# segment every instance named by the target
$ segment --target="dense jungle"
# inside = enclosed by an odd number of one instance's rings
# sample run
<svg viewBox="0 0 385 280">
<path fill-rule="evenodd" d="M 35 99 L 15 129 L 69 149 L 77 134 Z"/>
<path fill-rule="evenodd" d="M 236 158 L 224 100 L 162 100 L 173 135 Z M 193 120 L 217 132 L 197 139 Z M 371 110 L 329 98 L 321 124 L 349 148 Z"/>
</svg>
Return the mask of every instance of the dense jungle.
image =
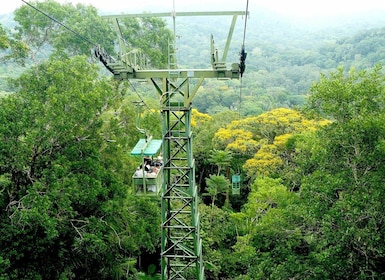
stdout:
<svg viewBox="0 0 385 280">
<path fill-rule="evenodd" d="M 241 80 L 206 79 L 195 96 L 192 113 L 193 145 L 199 200 L 200 226 L 206 279 L 385 279 L 385 195 L 385 36 L 385 18 L 380 14 L 310 23 L 284 17 L 262 10 L 251 13 L 246 36 L 246 70 Z M 137 128 L 137 100 L 145 104 L 140 126 L 157 138 L 162 138 L 159 97 L 149 81 L 114 81 L 111 74 L 92 54 L 93 43 L 102 46 L 106 52 L 116 56 L 117 40 L 111 25 L 94 6 L 61 4 L 52 0 L 31 3 L 53 17 L 55 21 L 25 5 L 10 14 L 0 15 L 0 257 L 0 279 L 160 279 L 160 200 L 136 195 L 132 185 L 132 176 L 141 160 L 129 154 L 142 135 Z M 204 18 L 177 20 L 177 61 L 181 68 L 210 68 L 210 33 L 214 36 L 219 51 L 223 50 L 231 19 Z M 169 39 L 173 37 L 171 20 L 159 18 L 121 18 L 122 35 L 130 49 L 140 49 L 153 68 L 168 68 Z M 243 34 L 243 21 L 239 20 L 235 28 L 227 63 L 238 62 Z M 233 193 L 232 177 L 240 174 L 240 194 Z M 72 33 L 57 22 L 71 28 Z"/>
</svg>

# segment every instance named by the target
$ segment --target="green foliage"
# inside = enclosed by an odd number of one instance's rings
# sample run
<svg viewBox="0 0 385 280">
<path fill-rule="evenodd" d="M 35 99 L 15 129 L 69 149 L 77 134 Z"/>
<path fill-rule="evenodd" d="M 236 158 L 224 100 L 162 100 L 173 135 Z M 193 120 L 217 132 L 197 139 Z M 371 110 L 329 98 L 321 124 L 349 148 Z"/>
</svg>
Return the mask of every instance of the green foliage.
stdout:
<svg viewBox="0 0 385 280">
<path fill-rule="evenodd" d="M 1 25 L 0 26 L 0 49 L 6 49 L 9 45 L 8 38 L 5 31 Z"/>
<path fill-rule="evenodd" d="M 4 50 L 9 52 L 4 52 L 0 59 L 1 62 L 6 62 L 10 60 L 14 60 L 14 61 L 23 65 L 27 56 L 28 48 L 24 43 L 11 37 L 2 26 L 0 23 L 0 50 Z"/>
<path fill-rule="evenodd" d="M 97 13 L 96 8 L 79 4 L 76 7 L 71 4 L 61 4 L 52 0 L 48 0 L 41 2 L 31 2 L 31 4 L 51 17 L 50 18 L 26 5 L 24 5 L 15 11 L 15 20 L 18 24 L 15 38 L 29 47 L 29 56 L 36 65 L 43 58 L 50 54 L 50 46 L 56 53 L 56 57 L 79 55 L 89 55 L 93 44 L 96 42 L 101 45 L 110 53 L 113 49 L 113 35 L 108 25 Z M 13 58 L 17 57 L 17 52 L 13 49 Z M 62 26 L 64 25 L 73 31 L 72 32 Z"/>
<path fill-rule="evenodd" d="M 237 279 L 365 279 L 369 277 L 383 279 L 384 271 L 380 265 L 384 258 L 383 225 L 384 218 L 381 195 L 383 191 L 382 176 L 385 166 L 382 162 L 385 133 L 383 107 L 383 75 L 376 66 L 371 71 L 359 72 L 351 71 L 346 77 L 336 73 L 324 78 L 314 86 L 308 108 L 317 113 L 333 116 L 334 122 L 317 130 L 307 131 L 288 138 L 283 145 L 278 145 L 283 149 L 282 168 L 276 172 L 277 179 L 258 177 L 252 184 L 248 199 L 241 212 L 231 214 L 232 221 L 237 228 L 237 241 L 222 260 L 232 269 L 226 277 Z"/>
<path fill-rule="evenodd" d="M 167 68 L 168 58 L 167 54 L 169 53 L 169 42 L 172 38 L 171 31 L 167 27 L 166 23 L 163 19 L 157 18 L 134 18 L 130 17 L 128 18 L 123 18 L 119 20 L 119 25 L 123 38 L 127 45 L 128 51 L 134 52 L 132 51 L 140 50 L 147 58 L 149 64 L 153 67 Z"/>
<path fill-rule="evenodd" d="M 232 258 L 231 251 L 231 247 L 236 243 L 236 229 L 230 217 L 230 212 L 226 211 L 215 206 L 213 207 L 206 206 L 205 204 L 199 204 L 199 210 L 201 218 L 200 225 L 201 223 L 201 236 L 204 241 L 203 244 L 206 277 L 212 279 L 221 279 L 221 277 L 228 277 L 232 275 L 232 270 L 235 269 L 236 263 L 236 259 Z"/>
<path fill-rule="evenodd" d="M 228 167 L 230 165 L 232 158 L 232 153 L 229 151 L 224 151 L 213 149 L 212 151 L 211 149 L 209 156 L 208 161 L 218 167 L 218 171 L 217 174 L 218 176 L 221 174 L 221 170 L 224 168 Z"/>
<path fill-rule="evenodd" d="M 277 45 L 270 42 L 255 44 L 250 56 L 250 73 L 244 76 L 243 100 L 241 104 L 238 81 L 204 83 L 204 95 L 198 92 L 195 104 L 203 112 L 216 113 L 213 117 L 193 111 L 194 141 L 200 185 L 211 196 L 211 206 L 199 205 L 207 279 L 383 279 L 385 274 L 382 264 L 385 259 L 383 193 L 384 158 L 385 154 L 384 75 L 380 65 L 365 71 L 352 69 L 346 74 L 342 68 L 323 76 L 311 87 L 306 112 L 331 118 L 333 123 L 323 127 L 295 111 L 285 108 L 301 105 L 310 83 L 317 80 L 321 67 L 326 72 L 343 62 L 361 69 L 383 60 L 379 51 L 384 40 L 376 37 L 377 30 L 341 40 L 322 42 L 311 50 L 297 49 L 288 44 Z M 0 279 L 158 279 L 154 265 L 149 265 L 146 274 L 139 272 L 135 258 L 143 253 L 154 253 L 159 247 L 160 206 L 150 200 L 133 196 L 129 190 L 130 172 L 137 163 L 126 153 L 139 137 L 135 130 L 133 98 L 115 92 L 108 80 L 95 79 L 99 70 L 86 63 L 85 57 L 63 58 L 79 54 L 88 54 L 89 46 L 51 21 L 24 6 L 15 13 L 18 24 L 16 37 L 10 37 L 0 28 L 0 48 L 7 48 L 7 58 L 24 62 L 28 52 L 38 65 L 43 51 L 53 47 L 55 60 L 49 60 L 22 75 L 12 86 L 18 92 L 0 97 L 0 237 Z M 93 7 L 65 5 L 46 1 L 33 3 L 80 33 L 84 31 L 111 52 L 113 41 L 108 22 L 102 21 Z M 167 63 L 167 40 L 170 34 L 162 20 L 131 20 L 121 21 L 125 38 L 133 48 L 141 47 L 153 65 L 163 68 Z M 228 190 L 230 183 L 221 173 L 228 165 L 229 171 L 238 169 L 254 155 L 249 174 L 257 174 L 245 186 L 250 192 L 247 198 L 241 197 L 244 206 L 240 212 L 233 213 L 227 208 L 221 209 L 219 200 Z M 152 105 L 153 113 L 143 114 L 143 126 L 154 129 L 154 134 L 160 136 L 156 107 Z M 240 119 L 240 115 L 262 114 L 258 117 Z M 260 114 L 279 106 L 284 108 Z M 220 141 L 212 142 L 215 132 Z M 127 90 L 115 85 L 122 93 Z"/>
<path fill-rule="evenodd" d="M 289 276 L 277 271 L 284 263 L 287 267 L 294 266 L 304 257 L 301 252 L 297 252 L 301 246 L 305 246 L 302 239 L 301 232 L 297 224 L 299 218 L 298 211 L 294 205 L 299 201 L 295 194 L 289 192 L 285 186 L 281 184 L 280 180 L 268 178 L 259 178 L 254 182 L 251 192 L 242 212 L 231 214 L 237 227 L 239 235 L 237 239 L 237 243 L 233 246 L 233 254 L 235 258 L 239 260 L 240 266 L 244 269 L 237 272 L 236 276 L 247 275 L 252 279 L 265 278 L 285 278 Z"/>
<path fill-rule="evenodd" d="M 206 178 L 207 190 L 208 194 L 211 196 L 212 200 L 212 206 L 214 206 L 218 195 L 221 194 L 228 192 L 228 187 L 229 189 L 230 183 L 229 181 L 225 176 L 221 175 L 210 175 L 210 177 Z"/>
<path fill-rule="evenodd" d="M 383 277 L 384 272 L 378 265 L 384 258 L 382 247 L 384 247 L 380 225 L 384 219 L 379 203 L 379 195 L 382 191 L 381 176 L 384 166 L 381 160 L 383 151 L 382 144 L 385 134 L 383 122 L 383 75 L 378 67 L 374 67 L 371 71 L 350 71 L 347 76 L 343 75 L 342 69 L 321 80 L 313 89 L 314 93 L 310 99 L 309 108 L 318 113 L 326 113 L 335 119 L 334 123 L 317 133 L 318 140 L 315 145 L 308 142 L 309 147 L 316 147 L 306 165 L 306 172 L 311 172 L 302 180 L 301 197 L 303 204 L 304 215 L 307 221 L 307 236 L 311 236 L 314 241 L 319 240 L 312 254 L 315 271 L 327 278 L 346 279 L 350 278 L 363 279 L 367 277 Z M 301 156 L 301 162 L 305 162 Z"/>
<path fill-rule="evenodd" d="M 120 96 L 114 93 L 112 85 L 104 79 L 95 79 L 99 70 L 87 63 L 85 57 L 74 57 L 74 59 L 49 61 L 23 74 L 14 84 L 18 92 L 0 99 L 1 106 L 0 119 L 2 124 L 0 128 L 0 190 L 1 222 L 0 233 L 1 260 L 4 264 L 4 272 L 12 279 L 111 279 L 112 274 L 117 280 L 126 275 L 134 275 L 136 271 L 132 264 L 132 256 L 143 251 L 153 252 L 159 243 L 159 208 L 150 201 L 134 201 L 127 191 L 129 165 L 127 151 L 132 140 L 127 139 L 127 135 L 135 135 L 134 125 L 128 126 L 122 120 L 128 117 L 121 109 L 114 116 L 120 120 L 108 117 L 121 101 Z"/>
<path fill-rule="evenodd" d="M 358 71 L 351 69 L 347 76 L 341 67 L 338 71 L 330 73 L 329 76 L 322 75 L 319 83 L 314 84 L 310 90 L 312 94 L 309 99 L 308 106 L 308 110 L 312 110 L 320 114 L 323 114 L 330 118 L 339 122 L 345 122 L 354 119 L 360 118 L 376 112 L 381 111 L 384 100 L 383 88 L 384 76 L 381 66 L 377 65 L 370 71 Z"/>
<path fill-rule="evenodd" d="M 323 242 L 317 246 L 315 256 L 318 263 L 328 275 L 345 280 L 347 276 L 363 280 L 366 276 L 383 278 L 384 271 L 377 265 L 384 259 L 381 224 L 384 218 L 379 201 L 379 196 L 382 191 L 381 177 L 384 171 L 384 166 L 381 160 L 383 151 L 382 144 L 385 133 L 384 127 L 383 102 L 384 95 L 383 76 L 380 72 L 381 68 L 376 67 L 369 71 L 350 71 L 349 76 L 343 76 L 341 69 L 315 86 L 316 92 L 310 101 L 310 108 L 315 109 L 314 104 L 319 104 L 318 113 L 323 112 L 327 113 L 335 118 L 336 122 L 318 134 L 325 141 L 318 143 L 321 147 L 317 162 L 317 170 L 304 180 L 302 196 L 312 210 L 311 226 L 317 237 L 322 235 Z M 336 107 L 335 103 L 342 105 L 345 113 L 341 113 L 341 107 Z M 341 259 L 341 255 L 348 255 L 348 259 Z M 335 275 L 337 265 L 339 269 Z M 316 221 L 322 219 L 322 223 Z"/>
</svg>

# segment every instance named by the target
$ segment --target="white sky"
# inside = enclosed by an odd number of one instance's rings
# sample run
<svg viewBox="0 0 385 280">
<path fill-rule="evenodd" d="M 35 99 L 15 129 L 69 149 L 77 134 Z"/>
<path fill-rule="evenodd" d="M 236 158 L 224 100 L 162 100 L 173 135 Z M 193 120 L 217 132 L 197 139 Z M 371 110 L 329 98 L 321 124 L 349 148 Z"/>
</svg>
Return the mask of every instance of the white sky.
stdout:
<svg viewBox="0 0 385 280">
<path fill-rule="evenodd" d="M 232 10 L 243 11 L 246 7 L 247 0 L 55 0 L 61 3 L 77 3 L 90 4 L 100 10 L 112 13 L 133 13 L 146 11 L 147 12 L 163 12 L 172 11 L 173 7 L 173 1 L 175 1 L 175 7 L 176 11 L 215 11 Z M 306 17 L 323 17 L 356 13 L 372 10 L 383 11 L 385 16 L 385 1 L 381 0 L 285 0 L 249 0 L 249 9 L 251 16 L 258 6 L 263 6 L 280 13 L 293 16 Z M 1 0 L 0 9 L 0 14 L 10 13 L 22 5 L 26 5 L 20 0 Z"/>
</svg>

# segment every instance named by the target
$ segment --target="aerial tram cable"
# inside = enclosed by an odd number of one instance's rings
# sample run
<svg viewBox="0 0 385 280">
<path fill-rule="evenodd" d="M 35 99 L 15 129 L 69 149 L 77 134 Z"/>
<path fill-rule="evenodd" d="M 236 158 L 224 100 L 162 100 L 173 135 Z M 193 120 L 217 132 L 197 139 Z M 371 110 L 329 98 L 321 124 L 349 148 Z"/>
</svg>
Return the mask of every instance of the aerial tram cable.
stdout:
<svg viewBox="0 0 385 280">
<path fill-rule="evenodd" d="M 247 21 L 248 9 L 248 5 L 249 1 L 247 0 L 245 13 L 244 30 L 243 35 L 243 39 L 242 46 L 240 54 L 240 67 L 239 65 L 240 71 L 240 76 L 242 79 L 245 69 L 245 62 L 247 55 L 247 54 L 245 51 L 245 43 L 246 33 Z"/>
<path fill-rule="evenodd" d="M 100 47 L 100 46 L 93 42 L 91 40 L 84 36 L 78 33 L 72 29 L 68 27 L 67 26 L 48 14 L 36 7 L 24 0 L 20 0 L 35 10 L 39 12 L 66 29 L 75 35 L 80 38 L 84 41 L 97 48 Z"/>
<path fill-rule="evenodd" d="M 243 78 L 243 74 L 245 70 L 246 66 L 245 67 L 245 62 L 247 55 L 245 51 L 245 45 L 246 33 L 247 23 L 248 9 L 248 5 L 249 1 L 247 0 L 245 14 L 244 28 L 242 46 L 240 54 L 240 63 L 239 67 L 240 79 L 240 84 L 239 103 L 238 118 L 239 116 L 238 125 L 239 126 L 240 126 L 241 118 L 242 100 Z M 232 187 L 232 194 L 235 195 L 240 195 L 241 184 L 241 180 L 240 171 L 238 167 L 237 173 L 232 175 L 231 179 Z"/>
<path fill-rule="evenodd" d="M 246 33 L 247 21 L 248 9 L 248 5 L 249 1 L 247 0 L 245 14 L 245 19 L 244 28 L 243 43 L 243 47 L 245 44 L 245 37 Z"/>
<path fill-rule="evenodd" d="M 109 63 L 114 62 L 115 62 L 115 59 L 108 54 L 104 52 L 104 51 L 101 46 L 91 41 L 91 40 L 75 31 L 56 19 L 43 11 L 24 0 L 20 0 L 23 2 L 33 9 L 47 17 L 75 35 L 81 39 L 94 47 L 94 51 L 96 56 L 100 58 L 100 60 L 105 66 L 109 71 L 113 73 L 113 71 L 109 65 Z"/>
<path fill-rule="evenodd" d="M 153 139 L 147 132 L 147 131 L 137 126 L 139 131 L 146 134 L 146 138 L 139 141 L 131 152 L 131 155 L 136 156 L 141 156 L 142 160 L 142 167 L 143 169 L 142 174 L 136 174 L 141 172 L 135 172 L 132 178 L 134 189 L 136 194 L 140 194 L 154 196 L 158 196 L 158 194 L 162 184 L 162 177 L 161 164 L 156 166 L 150 166 L 151 171 L 157 169 L 151 173 L 145 173 L 145 168 L 147 160 L 146 157 L 155 155 L 159 152 L 162 142 L 162 140 Z M 38 12 L 47 17 L 86 42 L 95 47 L 95 55 L 100 58 L 101 62 L 112 72 L 113 72 L 108 63 L 115 60 L 103 51 L 101 47 L 90 40 L 86 37 L 81 35 L 56 19 L 34 6 L 24 0 L 20 0 Z M 156 119 L 156 117 L 149 106 L 144 101 L 133 85 L 129 80 L 129 83 L 141 100 L 139 103 L 143 104 Z"/>
<path fill-rule="evenodd" d="M 160 116 L 155 115 L 155 114 L 152 110 L 145 102 L 139 93 L 136 88 L 130 80 L 128 80 L 128 82 L 134 91 L 137 95 L 140 100 L 140 101 L 153 116 L 159 120 L 161 120 Z"/>
<path fill-rule="evenodd" d="M 43 11 L 24 0 L 20 0 L 38 12 L 42 14 L 66 29 L 84 41 L 96 48 L 96 51 L 101 51 L 101 47 L 97 44 L 91 41 L 91 40 L 75 31 L 56 19 Z M 132 83 L 129 81 L 130 85 L 138 96 L 140 100 L 151 114 L 155 117 L 158 118 L 153 112 L 150 107 L 146 104 Z M 118 23 L 119 28 L 120 30 L 120 26 Z"/>
<path fill-rule="evenodd" d="M 240 88 L 239 107 L 239 120 L 240 122 L 241 114 L 242 95 L 243 81 L 243 74 L 245 70 L 246 66 L 245 67 L 245 62 L 247 55 L 247 54 L 245 51 L 245 45 L 246 33 L 247 23 L 248 11 L 248 7 L 249 1 L 247 0 L 245 13 L 245 17 L 243 34 L 243 38 L 241 50 L 240 55 L 240 62 L 239 66 L 240 74 Z"/>
</svg>

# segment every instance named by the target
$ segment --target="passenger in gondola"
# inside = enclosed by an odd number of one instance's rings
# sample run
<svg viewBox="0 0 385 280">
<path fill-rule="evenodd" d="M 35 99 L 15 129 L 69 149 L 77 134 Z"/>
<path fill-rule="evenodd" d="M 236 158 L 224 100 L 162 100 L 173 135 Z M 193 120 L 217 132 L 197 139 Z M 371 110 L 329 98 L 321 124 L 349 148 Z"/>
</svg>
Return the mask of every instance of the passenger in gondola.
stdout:
<svg viewBox="0 0 385 280">
<path fill-rule="evenodd" d="M 147 172 L 151 172 L 151 168 L 150 164 L 145 164 L 145 171 Z"/>
<path fill-rule="evenodd" d="M 147 187 L 147 191 L 154 192 L 156 192 L 156 185 L 151 185 Z"/>
<path fill-rule="evenodd" d="M 151 172 L 152 170 L 152 173 L 156 175 L 159 171 L 159 167 L 155 165 L 154 167 L 153 165 Z"/>
<path fill-rule="evenodd" d="M 158 156 L 155 163 L 155 166 L 162 166 L 163 164 L 163 157 L 162 156 Z"/>
<path fill-rule="evenodd" d="M 144 157 L 144 161 L 145 171 L 150 172 L 151 172 L 152 160 L 150 158 L 146 157 L 145 159 Z"/>
<path fill-rule="evenodd" d="M 147 167 L 146 169 L 146 171 L 148 167 L 148 171 L 147 173 L 148 177 L 156 177 L 158 172 L 159 172 L 159 167 L 154 164 L 155 165 L 148 166 L 150 165 L 145 166 Z"/>
<path fill-rule="evenodd" d="M 139 178 L 143 178 L 143 175 L 146 175 L 147 172 L 142 170 L 141 165 L 140 168 L 139 166 L 135 172 L 134 176 Z"/>
</svg>

